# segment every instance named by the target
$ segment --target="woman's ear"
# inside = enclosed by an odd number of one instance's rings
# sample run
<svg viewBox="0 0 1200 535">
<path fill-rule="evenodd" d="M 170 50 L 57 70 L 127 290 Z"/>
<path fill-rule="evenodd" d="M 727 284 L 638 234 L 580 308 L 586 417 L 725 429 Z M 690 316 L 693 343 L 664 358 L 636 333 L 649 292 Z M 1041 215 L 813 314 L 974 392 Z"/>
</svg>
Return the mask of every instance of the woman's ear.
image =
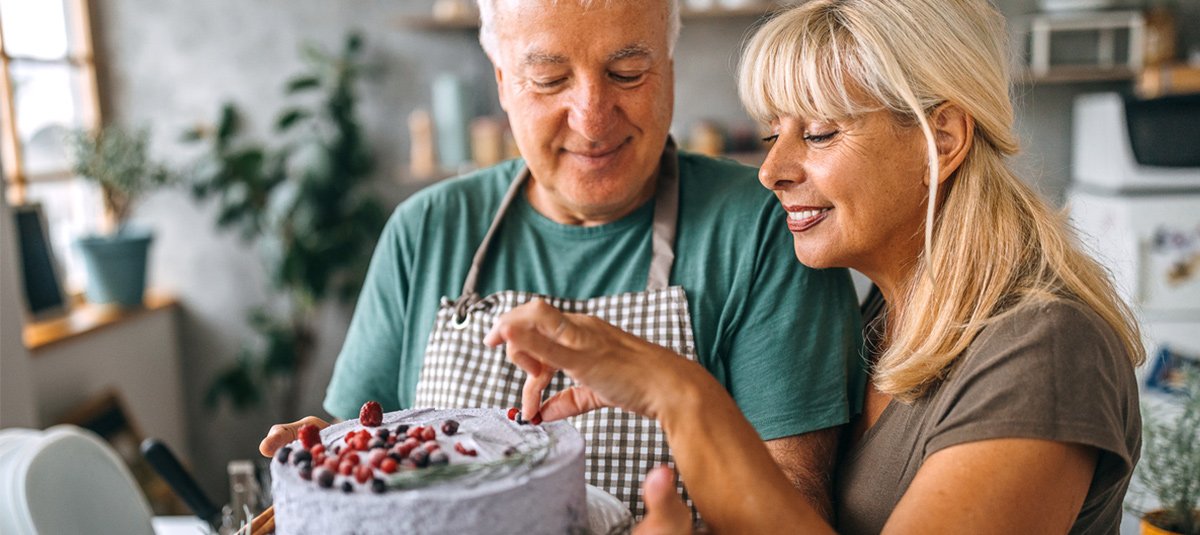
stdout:
<svg viewBox="0 0 1200 535">
<path fill-rule="evenodd" d="M 929 125 L 933 132 L 939 161 L 939 183 L 944 183 L 961 165 L 973 143 L 974 121 L 962 108 L 951 102 L 946 102 L 934 109 L 929 118 Z"/>
</svg>

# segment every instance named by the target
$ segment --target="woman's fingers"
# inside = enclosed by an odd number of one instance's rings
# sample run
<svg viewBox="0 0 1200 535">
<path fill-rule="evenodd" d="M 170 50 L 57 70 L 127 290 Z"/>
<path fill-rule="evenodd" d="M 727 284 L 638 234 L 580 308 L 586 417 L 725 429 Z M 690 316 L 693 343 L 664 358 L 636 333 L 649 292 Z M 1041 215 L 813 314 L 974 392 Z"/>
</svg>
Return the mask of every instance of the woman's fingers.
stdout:
<svg viewBox="0 0 1200 535">
<path fill-rule="evenodd" d="M 526 368 L 527 374 L 524 382 L 522 394 L 522 411 L 524 419 L 528 421 L 533 421 L 535 416 L 539 415 L 544 390 L 548 387 L 554 376 L 556 370 L 539 364 L 539 371 L 533 372 Z M 517 360 L 510 356 L 515 364 Z M 519 367 L 525 368 L 519 364 Z"/>
<path fill-rule="evenodd" d="M 309 416 L 293 422 L 284 424 L 278 424 L 271 427 L 267 435 L 260 443 L 260 453 L 266 457 L 272 457 L 279 448 L 297 439 L 299 429 L 306 424 L 312 424 L 321 429 L 329 426 L 329 423 L 315 416 Z"/>
<path fill-rule="evenodd" d="M 540 411 L 543 421 L 554 421 L 589 412 L 597 409 L 612 406 L 603 400 L 590 389 L 582 386 L 574 386 L 563 390 L 547 399 L 540 407 Z"/>
<path fill-rule="evenodd" d="M 676 491 L 674 471 L 663 465 L 650 470 L 643 483 L 643 497 L 647 513 L 643 520 L 633 531 L 634 535 L 671 535 L 692 533 L 692 524 L 690 511 Z"/>
</svg>

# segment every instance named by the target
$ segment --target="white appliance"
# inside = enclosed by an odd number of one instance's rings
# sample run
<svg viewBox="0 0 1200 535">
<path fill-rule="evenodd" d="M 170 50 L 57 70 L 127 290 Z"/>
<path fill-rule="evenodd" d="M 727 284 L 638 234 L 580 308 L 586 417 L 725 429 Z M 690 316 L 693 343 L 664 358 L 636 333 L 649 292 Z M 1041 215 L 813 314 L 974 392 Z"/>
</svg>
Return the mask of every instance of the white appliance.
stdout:
<svg viewBox="0 0 1200 535">
<path fill-rule="evenodd" d="M 1156 102 L 1131 100 L 1114 93 L 1084 95 L 1077 98 L 1074 109 L 1073 183 L 1067 197 L 1071 218 L 1085 243 L 1111 272 L 1121 292 L 1140 317 L 1150 360 L 1163 349 L 1200 359 L 1200 95 Z"/>
</svg>

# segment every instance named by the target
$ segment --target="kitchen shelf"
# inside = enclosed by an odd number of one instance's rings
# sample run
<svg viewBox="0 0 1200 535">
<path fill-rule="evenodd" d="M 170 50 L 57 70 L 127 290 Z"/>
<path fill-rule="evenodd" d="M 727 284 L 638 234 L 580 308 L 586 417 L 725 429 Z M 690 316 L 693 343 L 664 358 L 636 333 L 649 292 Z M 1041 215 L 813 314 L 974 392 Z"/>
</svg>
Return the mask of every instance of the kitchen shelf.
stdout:
<svg viewBox="0 0 1200 535">
<path fill-rule="evenodd" d="M 478 16 L 446 18 L 435 17 L 431 15 L 405 15 L 397 18 L 397 23 L 401 28 L 429 31 L 477 30 L 479 26 Z M 733 8 L 716 7 L 704 9 L 681 8 L 681 17 L 685 19 L 717 19 L 761 17 L 772 13 L 783 6 L 777 3 L 763 3 L 758 5 Z"/>
</svg>

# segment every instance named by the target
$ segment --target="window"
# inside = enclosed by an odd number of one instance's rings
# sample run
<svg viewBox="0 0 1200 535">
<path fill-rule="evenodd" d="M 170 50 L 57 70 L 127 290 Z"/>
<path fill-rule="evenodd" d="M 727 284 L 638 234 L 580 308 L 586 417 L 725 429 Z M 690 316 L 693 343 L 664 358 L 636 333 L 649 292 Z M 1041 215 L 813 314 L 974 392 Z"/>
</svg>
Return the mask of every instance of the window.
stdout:
<svg viewBox="0 0 1200 535">
<path fill-rule="evenodd" d="M 75 128 L 93 128 L 99 124 L 99 103 L 87 0 L 0 0 L 0 159 L 3 163 L 4 191 L 12 205 L 41 202 L 47 218 L 51 241 L 67 277 L 68 287 L 82 287 L 82 269 L 70 245 L 77 237 L 93 229 L 103 209 L 98 187 L 71 174 L 65 143 L 65 135 Z"/>
</svg>

